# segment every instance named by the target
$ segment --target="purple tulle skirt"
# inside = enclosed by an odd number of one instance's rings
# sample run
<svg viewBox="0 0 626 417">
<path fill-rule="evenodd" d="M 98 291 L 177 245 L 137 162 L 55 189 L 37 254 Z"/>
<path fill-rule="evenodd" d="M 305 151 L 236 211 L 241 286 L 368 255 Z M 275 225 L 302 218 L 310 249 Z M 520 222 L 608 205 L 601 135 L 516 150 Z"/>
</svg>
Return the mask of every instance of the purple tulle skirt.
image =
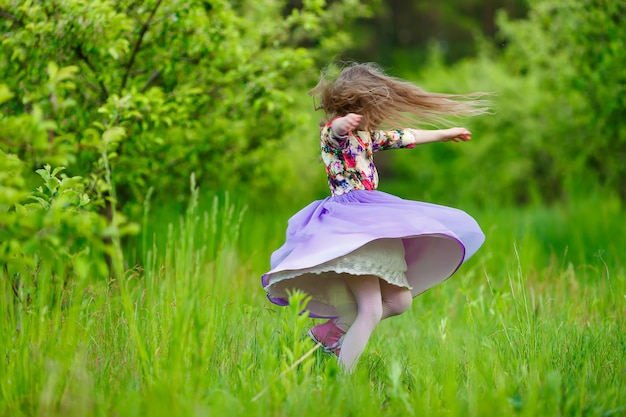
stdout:
<svg viewBox="0 0 626 417">
<path fill-rule="evenodd" d="M 333 317 L 337 315 L 336 304 L 345 301 L 335 294 L 350 295 L 342 275 L 331 271 L 324 273 L 309 273 L 308 270 L 337 258 L 345 256 L 371 242 L 382 239 L 402 239 L 407 269 L 405 273 L 412 295 L 416 296 L 448 278 L 468 259 L 477 251 L 484 241 L 485 237 L 476 221 L 466 213 L 458 209 L 422 202 L 407 200 L 379 191 L 358 190 L 313 202 L 292 216 L 288 223 L 285 244 L 272 254 L 270 261 L 271 270 L 262 276 L 262 284 L 270 301 L 279 305 L 287 305 L 287 294 L 290 290 L 299 289 L 311 295 L 312 299 L 306 307 L 312 317 Z M 286 273 L 290 279 L 283 279 Z"/>
</svg>

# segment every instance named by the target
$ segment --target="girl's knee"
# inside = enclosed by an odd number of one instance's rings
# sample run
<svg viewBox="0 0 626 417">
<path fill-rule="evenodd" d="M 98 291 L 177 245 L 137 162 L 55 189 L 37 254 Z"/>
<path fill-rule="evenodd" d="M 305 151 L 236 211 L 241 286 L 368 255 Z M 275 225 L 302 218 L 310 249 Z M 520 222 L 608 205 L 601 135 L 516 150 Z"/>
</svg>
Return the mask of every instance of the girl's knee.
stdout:
<svg viewBox="0 0 626 417">
<path fill-rule="evenodd" d="M 398 315 L 403 313 L 411 307 L 412 303 L 412 294 L 408 288 L 404 288 L 400 291 L 397 291 L 390 295 L 388 295 L 388 298 L 383 299 L 383 303 L 384 303 L 388 310 L 390 315 Z"/>
</svg>

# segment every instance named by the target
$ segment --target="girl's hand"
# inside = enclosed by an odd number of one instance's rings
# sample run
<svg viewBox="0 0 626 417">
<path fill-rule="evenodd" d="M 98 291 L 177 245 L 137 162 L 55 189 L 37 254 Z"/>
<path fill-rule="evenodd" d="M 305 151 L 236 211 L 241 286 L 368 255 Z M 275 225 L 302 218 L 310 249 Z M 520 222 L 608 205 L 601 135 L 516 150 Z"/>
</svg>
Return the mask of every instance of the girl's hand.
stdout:
<svg viewBox="0 0 626 417">
<path fill-rule="evenodd" d="M 350 113 L 345 116 L 335 119 L 332 123 L 331 127 L 334 135 L 339 136 L 345 136 L 349 132 L 357 128 L 363 116 L 358 114 Z"/>
<path fill-rule="evenodd" d="M 455 141 L 453 142 L 467 141 L 471 140 L 471 132 L 464 128 L 452 128 L 446 129 L 441 131 L 443 135 L 441 142 Z"/>
</svg>

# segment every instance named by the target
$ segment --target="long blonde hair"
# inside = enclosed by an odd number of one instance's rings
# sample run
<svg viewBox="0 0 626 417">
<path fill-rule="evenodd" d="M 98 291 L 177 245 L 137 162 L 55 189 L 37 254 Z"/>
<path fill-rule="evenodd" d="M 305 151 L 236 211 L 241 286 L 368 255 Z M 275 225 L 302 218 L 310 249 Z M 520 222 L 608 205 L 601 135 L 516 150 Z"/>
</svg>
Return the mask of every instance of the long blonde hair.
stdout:
<svg viewBox="0 0 626 417">
<path fill-rule="evenodd" d="M 310 95 L 319 97 L 319 105 L 316 110 L 323 109 L 326 115 L 326 123 L 339 116 L 344 116 L 349 113 L 357 113 L 363 116 L 360 126 L 363 130 L 374 130 L 384 123 L 396 128 L 407 127 L 403 123 L 436 124 L 448 124 L 448 117 L 473 116 L 488 113 L 488 101 L 484 99 L 488 93 L 452 94 L 430 93 L 407 81 L 387 75 L 375 64 L 352 63 L 345 66 L 335 80 L 329 80 L 329 70 L 323 71 L 317 85 L 309 91 Z"/>
</svg>

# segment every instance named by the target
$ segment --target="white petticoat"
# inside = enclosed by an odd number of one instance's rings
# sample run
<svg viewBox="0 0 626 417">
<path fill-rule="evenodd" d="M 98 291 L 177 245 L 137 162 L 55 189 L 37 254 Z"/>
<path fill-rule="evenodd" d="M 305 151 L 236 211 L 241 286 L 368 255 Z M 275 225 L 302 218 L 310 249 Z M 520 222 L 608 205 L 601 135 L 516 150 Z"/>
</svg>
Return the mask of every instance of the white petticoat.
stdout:
<svg viewBox="0 0 626 417">
<path fill-rule="evenodd" d="M 339 257 L 314 267 L 297 270 L 290 270 L 274 273 L 270 278 L 268 287 L 272 287 L 273 294 L 288 298 L 288 291 L 295 287 L 302 290 L 312 297 L 312 302 L 330 305 L 339 305 L 353 302 L 353 298 L 339 274 L 364 275 L 374 275 L 394 285 L 411 289 L 405 274 L 407 269 L 404 246 L 401 239 L 378 239 L 367 244 L 344 256 Z"/>
</svg>

